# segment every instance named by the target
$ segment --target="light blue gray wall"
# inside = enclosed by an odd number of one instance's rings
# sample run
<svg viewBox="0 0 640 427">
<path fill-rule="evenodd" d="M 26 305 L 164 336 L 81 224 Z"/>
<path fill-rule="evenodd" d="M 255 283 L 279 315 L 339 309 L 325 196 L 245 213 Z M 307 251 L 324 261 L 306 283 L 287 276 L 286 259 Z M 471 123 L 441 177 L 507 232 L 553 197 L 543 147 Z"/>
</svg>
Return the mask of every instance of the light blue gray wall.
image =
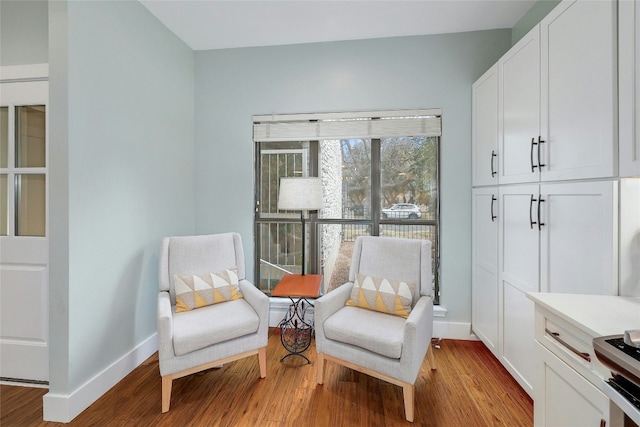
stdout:
<svg viewBox="0 0 640 427">
<path fill-rule="evenodd" d="M 48 59 L 48 5 L 46 1 L 15 1 L 1 0 L 0 5 L 0 65 L 4 66 L 47 63 Z"/>
<path fill-rule="evenodd" d="M 160 241 L 163 236 L 194 233 L 194 91 L 195 53 L 163 26 L 139 2 L 103 1 L 52 2 L 50 15 L 51 123 L 50 131 L 51 169 L 50 203 L 51 207 L 51 317 L 51 393 L 69 394 L 156 332 L 157 268 Z"/>
<path fill-rule="evenodd" d="M 252 119 L 253 114 L 317 112 L 440 107 L 443 112 L 443 129 L 441 155 L 441 213 L 442 223 L 441 256 L 442 305 L 449 309 L 449 321 L 470 322 L 471 311 L 471 84 L 511 46 L 510 29 L 479 32 L 270 47 L 204 51 L 196 52 L 196 231 L 200 233 L 235 230 L 241 234 L 245 245 L 248 275 L 253 276 L 253 217 L 254 205 Z"/>
<path fill-rule="evenodd" d="M 537 24 L 554 8 L 559 4 L 561 0 L 540 0 L 534 4 L 520 20 L 516 24 L 512 29 L 512 46 L 516 43 Z"/>
</svg>

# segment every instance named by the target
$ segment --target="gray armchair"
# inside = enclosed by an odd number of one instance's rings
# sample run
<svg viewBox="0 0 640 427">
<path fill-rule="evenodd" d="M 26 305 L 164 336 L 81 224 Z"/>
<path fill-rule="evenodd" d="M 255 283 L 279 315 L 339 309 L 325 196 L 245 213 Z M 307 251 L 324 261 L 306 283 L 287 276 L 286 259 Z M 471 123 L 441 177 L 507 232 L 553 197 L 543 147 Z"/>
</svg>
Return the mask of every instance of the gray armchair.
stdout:
<svg viewBox="0 0 640 427">
<path fill-rule="evenodd" d="M 412 422 L 414 417 L 414 384 L 430 345 L 433 329 L 431 241 L 367 236 L 356 238 L 348 282 L 316 300 L 315 307 L 317 362 L 317 383 L 323 385 L 325 359 L 402 387 L 406 420 Z M 357 273 L 365 275 L 397 280 L 416 284 L 413 300 L 409 299 L 407 304 L 411 304 L 411 311 L 406 318 L 369 309 L 344 305 L 350 299 Z M 434 362 L 430 360 L 431 368 L 435 369 Z"/>
<path fill-rule="evenodd" d="M 162 240 L 159 263 L 158 330 L 159 366 L 162 379 L 162 413 L 169 411 L 171 395 L 172 380 L 249 356 L 258 355 L 261 379 L 266 376 L 266 349 L 268 338 L 269 298 L 245 278 L 244 254 L 240 236 L 237 232 L 211 235 L 171 237 Z M 237 267 L 238 286 L 243 298 L 208 305 L 185 311 L 176 310 L 176 276 L 214 273 Z"/>
</svg>

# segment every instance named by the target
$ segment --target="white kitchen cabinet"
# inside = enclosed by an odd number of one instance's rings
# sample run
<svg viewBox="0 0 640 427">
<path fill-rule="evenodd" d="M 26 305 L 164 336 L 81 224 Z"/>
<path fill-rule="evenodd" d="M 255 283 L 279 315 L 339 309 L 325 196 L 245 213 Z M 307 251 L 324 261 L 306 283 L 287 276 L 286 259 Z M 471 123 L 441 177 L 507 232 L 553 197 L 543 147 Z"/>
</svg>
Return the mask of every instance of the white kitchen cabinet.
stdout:
<svg viewBox="0 0 640 427">
<path fill-rule="evenodd" d="M 474 297 L 472 301 L 472 330 L 478 336 L 494 355 L 498 358 L 498 320 L 499 307 L 498 284 L 498 194 L 497 187 L 483 187 L 474 189 L 472 193 L 473 200 L 472 209 L 473 214 L 472 235 L 473 248 L 472 259 L 472 293 Z"/>
<path fill-rule="evenodd" d="M 473 117 L 472 130 L 472 172 L 474 186 L 494 185 L 498 183 L 498 108 L 498 66 L 494 65 L 472 85 L 472 113 Z"/>
<path fill-rule="evenodd" d="M 637 0 L 619 0 L 618 5 L 619 18 L 618 22 L 619 28 L 618 36 L 619 86 L 619 172 L 621 177 L 640 177 L 640 5 Z"/>
<path fill-rule="evenodd" d="M 538 24 L 519 41 L 498 61 L 500 102 L 499 111 L 499 184 L 539 181 L 539 169 L 537 165 L 537 158 L 530 157 L 537 154 L 537 150 L 533 150 L 532 139 L 537 145 L 537 139 L 540 134 L 540 37 Z"/>
<path fill-rule="evenodd" d="M 540 22 L 541 46 L 541 131 L 544 142 L 541 146 L 540 162 L 541 180 L 548 181 L 589 178 L 612 177 L 617 174 L 617 48 L 617 17 L 615 1 L 592 1 L 579 0 L 562 2 Z"/>
<path fill-rule="evenodd" d="M 499 184 L 613 177 L 617 175 L 618 129 L 617 104 L 617 24 L 616 1 L 564 0 L 498 61 L 499 73 Z"/>
<path fill-rule="evenodd" d="M 519 384 L 529 395 L 533 397 L 533 390 L 534 360 L 531 356 L 534 349 L 534 304 L 527 297 L 527 293 L 507 281 L 503 281 L 501 290 L 502 298 L 501 328 L 502 332 L 501 353 L 500 361 Z"/>
<path fill-rule="evenodd" d="M 535 351 L 533 355 L 535 368 L 534 383 L 534 423 L 535 427 L 576 426 L 597 426 L 620 427 L 624 425 L 623 413 L 602 391 L 603 381 L 610 377 L 610 370 L 600 363 L 593 349 L 592 340 L 596 337 L 621 334 L 626 329 L 640 327 L 640 298 L 598 295 L 544 293 L 527 294 L 535 305 Z"/>
<path fill-rule="evenodd" d="M 548 292 L 614 295 L 618 293 L 618 259 L 617 255 L 618 241 L 618 198 L 618 182 L 614 180 L 602 181 L 541 184 L 538 199 L 540 217 L 536 222 L 545 224 L 540 227 L 540 290 Z"/>
<path fill-rule="evenodd" d="M 539 292 L 539 251 L 540 233 L 536 225 L 530 223 L 537 218 L 536 205 L 539 189 L 538 184 L 500 187 L 499 194 L 500 213 L 499 248 L 499 287 L 501 298 L 499 306 L 501 336 L 499 359 L 524 390 L 531 395 L 533 390 L 533 360 L 530 356 L 534 348 L 534 332 L 533 325 L 534 315 L 533 304 L 526 298 L 526 292 Z"/>
<path fill-rule="evenodd" d="M 549 426 L 610 426 L 609 411 L 609 400 L 606 395 L 551 352 L 536 342 L 535 357 L 539 362 L 536 367 L 534 399 L 536 403 L 534 407 L 534 426 L 538 427 Z"/>
<path fill-rule="evenodd" d="M 617 293 L 617 181 L 586 181 L 584 182 L 516 185 L 499 187 L 500 220 L 499 241 L 499 269 L 501 300 L 502 349 L 500 355 L 504 364 L 517 381 L 531 394 L 532 389 L 533 361 L 525 355 L 533 353 L 533 306 L 526 298 L 526 292 L 584 293 L 612 295 Z"/>
<path fill-rule="evenodd" d="M 498 358 L 524 389 L 532 395 L 533 376 L 539 375 L 531 357 L 534 352 L 534 306 L 527 298 L 527 292 L 615 295 L 622 291 L 622 279 L 628 294 L 637 294 L 637 247 L 637 202 L 618 200 L 618 168 L 629 176 L 640 176 L 640 148 L 638 141 L 640 119 L 638 101 L 640 97 L 638 39 L 638 1 L 614 1 L 564 0 L 497 62 L 497 152 L 492 144 L 495 101 L 491 93 L 495 80 L 495 65 L 473 85 L 473 224 L 472 329 Z M 496 222 L 489 224 L 485 212 L 495 190 L 497 184 L 498 192 Z M 498 272 L 492 270 L 494 227 L 498 223 Z M 620 54 L 633 52 L 618 64 L 618 17 L 620 21 Z M 546 368 L 549 375 L 562 369 L 549 362 Z M 618 152 L 631 162 L 631 166 L 624 166 Z M 497 171 L 498 183 L 487 177 Z M 492 339 L 496 330 L 493 321 L 497 315 L 497 339 Z M 492 288 L 496 275 L 498 285 L 495 294 Z M 633 135 L 624 141 L 620 139 L 626 132 Z M 497 294 L 497 307 L 492 304 Z"/>
<path fill-rule="evenodd" d="M 617 223 L 618 213 L 617 193 L 618 181 L 606 181 L 536 184 L 500 187 L 501 227 L 500 233 L 501 271 L 502 280 L 525 292 L 536 291 L 570 293 L 617 294 Z"/>
</svg>

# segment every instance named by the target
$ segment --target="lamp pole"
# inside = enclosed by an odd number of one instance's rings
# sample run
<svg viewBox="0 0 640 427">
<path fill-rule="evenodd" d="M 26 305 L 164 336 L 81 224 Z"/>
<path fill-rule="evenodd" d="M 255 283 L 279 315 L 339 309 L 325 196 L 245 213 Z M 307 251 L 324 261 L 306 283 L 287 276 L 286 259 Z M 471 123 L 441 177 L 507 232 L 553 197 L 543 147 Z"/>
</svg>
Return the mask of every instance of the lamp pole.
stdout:
<svg viewBox="0 0 640 427">
<path fill-rule="evenodd" d="M 305 239 L 306 241 L 306 231 L 305 226 L 304 211 L 301 210 L 300 213 L 301 217 L 302 229 L 302 271 L 301 275 L 304 276 L 305 274 L 305 260 L 306 244 Z"/>
</svg>

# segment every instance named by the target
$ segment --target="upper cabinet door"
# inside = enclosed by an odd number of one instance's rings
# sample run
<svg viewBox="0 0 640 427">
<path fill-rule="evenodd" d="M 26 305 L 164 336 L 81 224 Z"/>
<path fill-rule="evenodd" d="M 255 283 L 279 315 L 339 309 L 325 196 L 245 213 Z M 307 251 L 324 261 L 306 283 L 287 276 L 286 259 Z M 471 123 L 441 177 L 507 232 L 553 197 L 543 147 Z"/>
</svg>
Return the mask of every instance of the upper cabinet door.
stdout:
<svg viewBox="0 0 640 427">
<path fill-rule="evenodd" d="M 541 23 L 541 127 L 542 139 L 540 159 L 541 181 L 606 177 L 617 175 L 617 73 L 617 23 L 616 1 L 562 1 Z"/>
<path fill-rule="evenodd" d="M 540 47 L 539 26 L 536 26 L 505 54 L 498 62 L 500 82 L 499 90 L 500 94 L 499 135 L 499 184 L 523 182 L 538 182 L 539 175 L 537 141 L 540 135 Z"/>
<path fill-rule="evenodd" d="M 618 22 L 619 28 L 619 44 L 618 48 L 619 62 L 618 72 L 619 76 L 619 165 L 621 177 L 627 177 L 640 176 L 640 5 L 638 1 L 628 0 L 620 0 L 618 4 L 619 16 Z"/>
<path fill-rule="evenodd" d="M 494 185 L 498 183 L 498 106 L 498 66 L 494 65 L 472 85 L 472 114 L 473 118 L 472 133 L 472 150 L 473 186 Z"/>
</svg>

